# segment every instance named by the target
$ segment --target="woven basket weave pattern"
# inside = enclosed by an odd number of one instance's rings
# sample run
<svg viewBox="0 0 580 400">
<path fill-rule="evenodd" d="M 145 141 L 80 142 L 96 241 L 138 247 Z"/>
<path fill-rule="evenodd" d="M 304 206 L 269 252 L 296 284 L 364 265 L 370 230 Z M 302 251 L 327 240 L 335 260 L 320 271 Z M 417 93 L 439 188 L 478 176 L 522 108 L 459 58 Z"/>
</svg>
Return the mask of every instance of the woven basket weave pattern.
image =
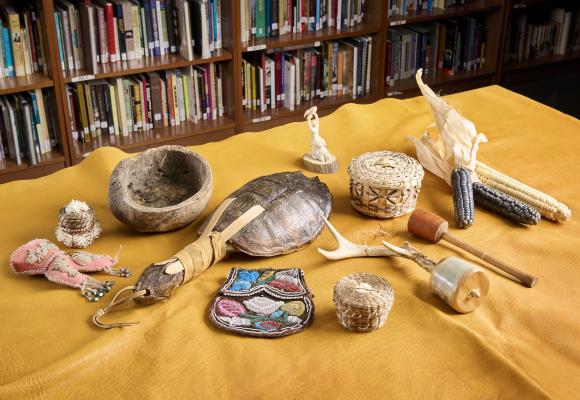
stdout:
<svg viewBox="0 0 580 400">
<path fill-rule="evenodd" d="M 394 291 L 390 284 L 382 278 L 371 274 L 363 273 L 356 273 L 344 277 L 338 281 L 334 289 L 334 294 L 333 298 L 336 308 L 338 321 L 341 325 L 350 330 L 364 332 L 376 330 L 382 326 L 386 321 L 389 312 L 394 302 Z"/>
<path fill-rule="evenodd" d="M 414 210 L 420 190 L 424 174 L 422 166 L 414 159 L 402 153 L 384 151 L 363 154 L 353 159 L 349 165 L 351 204 L 356 210 L 372 217 L 389 218 L 407 214 Z"/>
<path fill-rule="evenodd" d="M 95 219 L 94 211 L 90 209 L 86 211 L 74 213 L 66 213 L 63 208 L 61 211 L 59 223 L 67 233 L 74 234 L 83 234 L 88 232 L 92 229 L 94 225 Z"/>
</svg>

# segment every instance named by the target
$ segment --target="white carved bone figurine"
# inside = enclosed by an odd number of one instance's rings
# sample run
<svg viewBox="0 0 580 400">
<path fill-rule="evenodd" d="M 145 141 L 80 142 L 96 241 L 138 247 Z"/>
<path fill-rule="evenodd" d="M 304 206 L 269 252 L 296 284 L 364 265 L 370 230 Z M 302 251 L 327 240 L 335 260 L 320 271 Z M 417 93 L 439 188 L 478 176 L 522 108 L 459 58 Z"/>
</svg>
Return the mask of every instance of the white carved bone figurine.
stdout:
<svg viewBox="0 0 580 400">
<path fill-rule="evenodd" d="M 305 168 L 314 172 L 321 173 L 335 173 L 338 169 L 338 164 L 335 156 L 331 154 L 327 148 L 327 145 L 324 139 L 320 136 L 319 129 L 319 118 L 317 114 L 317 107 L 315 106 L 305 112 L 304 116 L 307 120 L 312 138 L 312 145 L 311 152 L 303 156 L 303 159 Z"/>
</svg>

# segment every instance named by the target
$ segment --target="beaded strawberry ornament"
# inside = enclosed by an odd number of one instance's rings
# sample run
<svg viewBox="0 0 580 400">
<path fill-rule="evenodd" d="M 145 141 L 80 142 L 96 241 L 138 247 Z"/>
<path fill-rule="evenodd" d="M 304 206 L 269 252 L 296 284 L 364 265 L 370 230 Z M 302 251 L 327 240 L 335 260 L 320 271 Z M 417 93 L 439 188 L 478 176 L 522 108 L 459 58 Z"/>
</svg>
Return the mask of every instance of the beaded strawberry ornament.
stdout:
<svg viewBox="0 0 580 400">
<path fill-rule="evenodd" d="M 38 275 L 42 274 L 51 282 L 79 289 L 82 295 L 91 301 L 97 301 L 109 291 L 114 282 L 110 281 L 101 282 L 81 272 L 104 272 L 114 276 L 127 277 L 131 275 L 131 271 L 127 268 L 116 269 L 112 267 L 118 262 L 118 257 L 113 257 L 85 252 L 64 253 L 53 243 L 45 239 L 34 239 L 21 246 L 13 252 L 10 258 L 10 267 L 15 274 Z"/>
<path fill-rule="evenodd" d="M 216 296 L 210 308 L 209 316 L 211 321 L 216 327 L 234 332 L 243 335 L 261 337 L 277 337 L 290 335 L 302 331 L 311 324 L 314 312 L 313 297 L 305 283 L 303 271 L 297 268 L 287 269 L 265 269 L 253 270 L 233 268 L 228 275 L 225 283 Z"/>
</svg>

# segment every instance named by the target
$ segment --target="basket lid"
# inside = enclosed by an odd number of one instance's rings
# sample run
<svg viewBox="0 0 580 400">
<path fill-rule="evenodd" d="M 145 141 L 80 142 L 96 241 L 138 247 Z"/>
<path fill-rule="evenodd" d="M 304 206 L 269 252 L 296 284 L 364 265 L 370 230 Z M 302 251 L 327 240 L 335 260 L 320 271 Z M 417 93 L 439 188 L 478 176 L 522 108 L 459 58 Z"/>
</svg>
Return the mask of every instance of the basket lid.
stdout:
<svg viewBox="0 0 580 400">
<path fill-rule="evenodd" d="M 353 158 L 348 168 L 348 172 L 352 180 L 368 184 L 374 186 L 388 187 L 394 189 L 405 189 L 419 186 L 423 178 L 424 174 L 423 168 L 417 160 L 402 153 L 387 151 L 381 151 L 377 152 L 368 152 Z"/>
<path fill-rule="evenodd" d="M 355 273 L 344 277 L 339 280 L 335 286 L 334 291 L 334 301 L 337 305 L 341 305 L 351 309 L 367 313 L 369 315 L 387 313 L 390 309 L 394 301 L 394 290 L 388 281 L 378 276 L 366 273 Z"/>
</svg>

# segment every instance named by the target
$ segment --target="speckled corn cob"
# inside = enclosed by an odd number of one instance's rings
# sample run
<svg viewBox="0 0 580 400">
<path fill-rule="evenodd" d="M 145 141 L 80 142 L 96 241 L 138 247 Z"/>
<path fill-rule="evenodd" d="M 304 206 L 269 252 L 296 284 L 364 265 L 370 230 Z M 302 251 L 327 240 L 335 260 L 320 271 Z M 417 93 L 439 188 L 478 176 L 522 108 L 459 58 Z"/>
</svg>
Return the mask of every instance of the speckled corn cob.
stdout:
<svg viewBox="0 0 580 400">
<path fill-rule="evenodd" d="M 460 228 L 467 228 L 473 224 L 474 216 L 474 199 L 472 186 L 471 173 L 470 171 L 461 167 L 453 170 L 451 176 L 451 186 L 453 194 L 453 199 L 456 225 Z"/>
<path fill-rule="evenodd" d="M 482 183 L 477 182 L 473 184 L 473 193 L 476 204 L 493 212 L 521 224 L 528 225 L 534 225 L 538 223 L 541 217 L 538 211 L 514 198 L 486 185 Z"/>
<path fill-rule="evenodd" d="M 567 206 L 548 195 L 527 185 L 499 172 L 483 163 L 477 162 L 475 171 L 478 177 L 482 182 L 491 187 L 511 196 L 524 203 L 536 209 L 545 218 L 555 221 L 568 221 L 571 217 L 571 211 Z"/>
</svg>

